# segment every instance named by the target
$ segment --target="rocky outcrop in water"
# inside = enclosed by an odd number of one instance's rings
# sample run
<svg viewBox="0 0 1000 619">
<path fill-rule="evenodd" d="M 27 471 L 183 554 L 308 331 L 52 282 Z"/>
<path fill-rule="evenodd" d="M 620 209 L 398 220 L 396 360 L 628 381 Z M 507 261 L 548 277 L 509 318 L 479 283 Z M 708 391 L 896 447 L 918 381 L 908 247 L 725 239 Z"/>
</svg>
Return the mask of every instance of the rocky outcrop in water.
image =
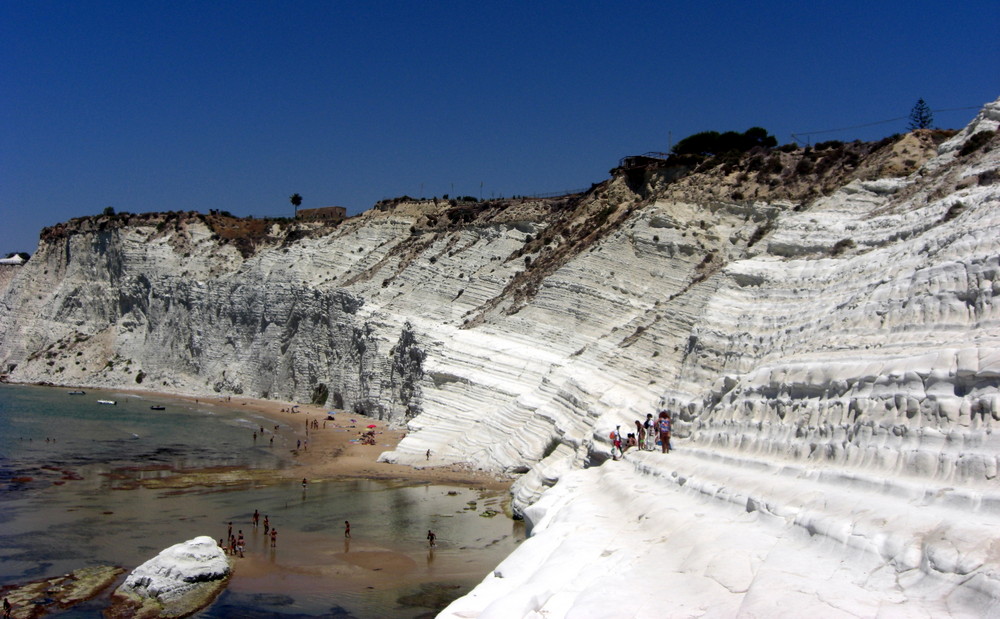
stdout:
<svg viewBox="0 0 1000 619">
<path fill-rule="evenodd" d="M 187 616 L 208 605 L 225 588 L 231 573 L 229 559 L 213 539 L 207 536 L 202 536 L 171 546 L 152 559 L 137 567 L 115 591 L 112 596 L 112 606 L 104 613 L 109 618 L 123 617 L 149 619 Z"/>
<path fill-rule="evenodd" d="M 2 588 L 0 595 L 12 605 L 11 619 L 32 619 L 65 609 L 95 597 L 108 587 L 125 571 L 121 568 L 112 566 L 93 566 L 79 569 L 64 575 L 22 585 Z"/>
</svg>

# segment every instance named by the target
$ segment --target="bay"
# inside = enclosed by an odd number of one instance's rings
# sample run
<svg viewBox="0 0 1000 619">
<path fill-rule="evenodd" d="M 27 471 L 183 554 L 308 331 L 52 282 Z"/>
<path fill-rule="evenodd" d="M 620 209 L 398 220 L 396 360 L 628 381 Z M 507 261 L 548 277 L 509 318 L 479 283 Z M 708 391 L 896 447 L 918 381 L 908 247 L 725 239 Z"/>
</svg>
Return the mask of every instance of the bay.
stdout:
<svg viewBox="0 0 1000 619">
<path fill-rule="evenodd" d="M 247 551 L 225 593 L 198 617 L 432 617 L 435 609 L 470 590 L 523 539 L 523 526 L 502 514 L 506 496 L 496 491 L 412 482 L 348 479 L 303 485 L 253 474 L 297 466 L 289 455 L 293 434 L 279 430 L 273 443 L 249 438 L 255 428 L 273 426 L 273 420 L 214 402 L 192 402 L 93 390 L 71 396 L 68 389 L 0 384 L 0 587 L 57 575 L 90 565 L 119 565 L 130 570 L 172 544 L 201 535 L 225 538 L 229 522 L 247 538 Z M 98 599 L 50 616 L 99 618 L 108 594 Z M 256 508 L 279 531 L 276 547 L 271 549 L 261 526 L 254 530 L 250 516 Z M 179 475 L 211 472 L 214 483 L 172 483 Z M 437 535 L 437 548 L 430 549 L 425 536 L 430 529 Z M 344 520 L 351 523 L 351 539 L 344 537 Z M 152 403 L 165 405 L 165 410 L 150 410 Z M 98 404 L 101 399 L 116 401 L 115 405 Z"/>
</svg>

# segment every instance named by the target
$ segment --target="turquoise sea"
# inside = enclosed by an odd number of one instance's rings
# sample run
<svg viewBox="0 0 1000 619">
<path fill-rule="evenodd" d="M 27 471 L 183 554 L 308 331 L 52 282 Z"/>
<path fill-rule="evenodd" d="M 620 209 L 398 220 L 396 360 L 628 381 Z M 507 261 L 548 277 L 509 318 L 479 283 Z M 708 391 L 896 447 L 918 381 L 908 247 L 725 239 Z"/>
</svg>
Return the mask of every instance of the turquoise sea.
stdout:
<svg viewBox="0 0 1000 619">
<path fill-rule="evenodd" d="M 278 432 L 273 442 L 251 439 L 254 428 L 273 428 L 273 420 L 214 403 L 198 403 L 89 390 L 83 395 L 69 395 L 69 388 L 0 385 L 0 587 L 58 575 L 90 565 L 118 565 L 130 570 L 170 545 L 201 535 L 224 538 L 228 522 L 247 536 L 247 557 L 238 560 L 233 580 L 214 604 L 195 616 L 206 618 L 241 617 L 424 617 L 472 588 L 523 540 L 522 525 L 501 514 L 487 518 L 488 510 L 502 512 L 503 494 L 463 487 L 368 480 L 344 480 L 308 484 L 239 482 L 241 469 L 295 467 L 290 451 L 291 432 Z M 149 489 L 138 481 L 204 470 L 232 469 L 238 483 Z M 101 598 L 49 616 L 98 618 L 111 588 Z M 253 530 L 250 519 L 255 508 L 279 530 L 277 548 L 269 549 L 262 530 Z M 437 534 L 437 548 L 429 550 L 426 538 L 428 528 Z M 344 520 L 351 521 L 352 539 L 344 539 Z M 116 400 L 116 406 L 98 404 L 98 399 Z M 149 410 L 153 403 L 165 405 L 165 411 Z"/>
</svg>

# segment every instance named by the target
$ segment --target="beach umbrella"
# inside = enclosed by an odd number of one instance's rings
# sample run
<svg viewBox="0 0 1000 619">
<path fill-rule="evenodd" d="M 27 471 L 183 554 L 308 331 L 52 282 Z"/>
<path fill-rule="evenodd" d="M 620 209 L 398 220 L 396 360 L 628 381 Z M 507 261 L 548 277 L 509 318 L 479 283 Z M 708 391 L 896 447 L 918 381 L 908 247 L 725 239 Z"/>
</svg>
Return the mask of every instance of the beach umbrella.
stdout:
<svg viewBox="0 0 1000 619">
<path fill-rule="evenodd" d="M 376 428 L 378 426 L 375 424 L 371 424 L 367 426 L 367 428 L 372 429 L 372 428 Z"/>
</svg>

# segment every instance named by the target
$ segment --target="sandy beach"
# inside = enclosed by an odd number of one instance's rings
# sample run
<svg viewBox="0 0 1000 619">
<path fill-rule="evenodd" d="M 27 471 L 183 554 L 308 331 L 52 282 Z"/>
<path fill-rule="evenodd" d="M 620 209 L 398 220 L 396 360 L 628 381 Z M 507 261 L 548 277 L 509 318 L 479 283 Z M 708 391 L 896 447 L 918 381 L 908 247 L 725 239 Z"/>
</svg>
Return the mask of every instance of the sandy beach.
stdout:
<svg viewBox="0 0 1000 619">
<path fill-rule="evenodd" d="M 377 462 L 379 455 L 394 448 L 406 434 L 405 429 L 392 429 L 386 422 L 359 415 L 308 404 L 299 404 L 239 397 L 193 397 L 134 390 L 119 390 L 139 396 L 146 400 L 166 403 L 173 399 L 253 412 L 272 420 L 272 426 L 264 426 L 264 435 L 256 437 L 258 441 L 269 441 L 273 431 L 301 443 L 301 447 L 290 452 L 300 466 L 271 472 L 282 479 L 306 479 L 310 482 L 355 478 L 412 481 L 458 485 L 494 490 L 507 490 L 514 481 L 460 466 L 415 467 Z M 361 444 L 361 435 L 374 429 L 375 445 Z"/>
</svg>

